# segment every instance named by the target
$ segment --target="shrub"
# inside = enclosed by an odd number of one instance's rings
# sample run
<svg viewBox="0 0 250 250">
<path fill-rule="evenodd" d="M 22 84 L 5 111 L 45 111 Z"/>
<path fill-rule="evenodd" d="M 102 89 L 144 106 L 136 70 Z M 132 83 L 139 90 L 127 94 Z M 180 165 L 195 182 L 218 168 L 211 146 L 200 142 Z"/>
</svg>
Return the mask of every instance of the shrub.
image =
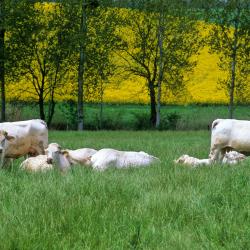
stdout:
<svg viewBox="0 0 250 250">
<path fill-rule="evenodd" d="M 148 113 L 144 112 L 139 113 L 135 112 L 133 112 L 134 118 L 135 119 L 134 122 L 134 128 L 135 130 L 152 129 L 152 126 L 150 122 L 150 115 Z"/>
<path fill-rule="evenodd" d="M 181 116 L 176 112 L 170 112 L 172 113 L 168 113 L 166 116 L 162 116 L 162 117 L 159 129 L 162 130 L 175 130 L 177 129 L 177 125 L 179 121 L 181 118 Z"/>
<path fill-rule="evenodd" d="M 73 101 L 65 101 L 67 102 L 63 102 L 59 107 L 63 113 L 66 119 L 66 126 L 60 126 L 62 125 L 56 126 L 58 125 L 57 123 L 55 127 L 55 124 L 53 125 L 52 126 L 60 130 L 61 130 L 62 127 L 64 127 L 68 130 L 73 130 L 77 128 L 77 107 L 75 102 Z"/>
</svg>

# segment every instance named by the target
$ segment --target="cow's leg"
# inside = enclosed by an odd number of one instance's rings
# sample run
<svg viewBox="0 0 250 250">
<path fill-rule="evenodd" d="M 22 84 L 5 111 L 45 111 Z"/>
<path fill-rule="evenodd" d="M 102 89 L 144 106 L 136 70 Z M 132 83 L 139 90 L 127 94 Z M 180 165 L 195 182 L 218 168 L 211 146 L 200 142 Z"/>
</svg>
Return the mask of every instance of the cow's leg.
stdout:
<svg viewBox="0 0 250 250">
<path fill-rule="evenodd" d="M 10 166 L 13 167 L 13 159 L 5 158 L 3 162 L 2 168 L 5 168 L 6 169 L 10 167 Z"/>
<path fill-rule="evenodd" d="M 224 148 L 222 148 L 220 152 L 219 159 L 219 160 L 221 163 L 223 159 L 225 155 L 225 154 L 228 150 L 228 148 L 226 147 Z"/>
<path fill-rule="evenodd" d="M 216 147 L 216 145 L 213 145 L 213 147 L 211 147 L 210 154 L 209 153 L 209 158 L 213 164 L 214 163 L 217 162 L 222 161 L 221 154 L 222 156 L 221 152 L 221 148 L 220 147 Z"/>
</svg>

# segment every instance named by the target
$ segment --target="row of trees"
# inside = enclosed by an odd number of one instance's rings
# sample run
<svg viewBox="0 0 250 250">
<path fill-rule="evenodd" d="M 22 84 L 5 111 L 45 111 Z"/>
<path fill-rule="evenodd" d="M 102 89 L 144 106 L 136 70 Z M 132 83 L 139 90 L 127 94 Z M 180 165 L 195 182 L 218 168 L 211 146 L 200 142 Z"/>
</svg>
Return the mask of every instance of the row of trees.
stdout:
<svg viewBox="0 0 250 250">
<path fill-rule="evenodd" d="M 21 92 L 26 91 L 38 101 L 41 118 L 51 124 L 56 104 L 55 95 L 64 95 L 63 91 L 72 91 L 72 95 L 77 97 L 78 130 L 84 130 L 84 118 L 83 107 L 86 96 L 93 93 L 98 94 L 101 105 L 101 116 L 104 90 L 113 75 L 118 74 L 125 79 L 136 76 L 143 79 L 150 98 L 151 124 L 155 127 L 160 127 L 160 113 L 162 93 L 171 92 L 176 95 L 185 90 L 186 77 L 187 73 L 192 71 L 196 64 L 192 56 L 198 53 L 202 46 L 209 44 L 211 53 L 215 52 L 220 56 L 220 68 L 227 72 L 228 79 L 221 79 L 220 86 L 226 90 L 230 98 L 229 117 L 233 117 L 233 108 L 235 92 L 247 98 L 245 94 L 249 75 L 249 29 L 250 25 L 249 16 L 249 4 L 247 0 L 215 1 L 200 1 L 140 0 L 136 1 L 108 0 L 59 0 L 55 3 L 45 4 L 39 1 L 21 0 L 0 0 L 0 70 L 1 92 L 1 120 L 5 121 L 5 84 L 9 82 L 16 82 L 20 84 L 14 89 Z M 206 20 L 211 26 L 207 37 L 201 37 L 197 23 L 201 19 Z M 45 102 L 49 108 L 45 111 Z"/>
</svg>

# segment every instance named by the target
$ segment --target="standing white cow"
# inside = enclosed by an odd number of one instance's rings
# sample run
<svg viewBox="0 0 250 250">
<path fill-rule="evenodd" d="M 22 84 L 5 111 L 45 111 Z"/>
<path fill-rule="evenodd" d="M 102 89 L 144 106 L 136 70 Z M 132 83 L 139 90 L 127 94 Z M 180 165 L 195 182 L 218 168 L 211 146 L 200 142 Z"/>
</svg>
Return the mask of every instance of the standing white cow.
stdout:
<svg viewBox="0 0 250 250">
<path fill-rule="evenodd" d="M 158 158 L 148 154 L 142 151 L 138 152 L 128 151 L 120 151 L 113 149 L 102 149 L 93 155 L 94 156 L 89 157 L 89 161 L 85 162 L 93 167 L 93 169 L 100 170 L 104 170 L 111 166 L 113 166 L 117 168 L 124 168 L 132 166 L 136 167 L 143 166 L 147 166 L 155 162 L 159 162 L 160 161 Z"/>
<path fill-rule="evenodd" d="M 212 122 L 212 126 L 211 141 L 211 145 L 209 157 L 214 162 L 218 161 L 222 161 L 226 151 L 234 150 L 240 152 L 250 152 L 250 121 L 243 120 L 227 119 L 218 119 Z"/>
<path fill-rule="evenodd" d="M 0 143 L 1 165 L 2 165 L 5 159 L 12 158 L 16 159 L 22 156 L 29 155 L 34 156 L 45 153 L 44 149 L 48 146 L 48 129 L 46 124 L 43 120 L 37 119 L 32 120 L 23 121 L 15 122 L 8 122 L 0 123 Z"/>
</svg>

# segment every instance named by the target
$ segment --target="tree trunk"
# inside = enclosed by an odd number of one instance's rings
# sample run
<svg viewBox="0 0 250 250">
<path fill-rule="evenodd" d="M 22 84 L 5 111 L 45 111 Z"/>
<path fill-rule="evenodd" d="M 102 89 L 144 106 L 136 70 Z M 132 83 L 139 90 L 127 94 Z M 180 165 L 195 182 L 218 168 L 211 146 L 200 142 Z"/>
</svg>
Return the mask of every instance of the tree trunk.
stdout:
<svg viewBox="0 0 250 250">
<path fill-rule="evenodd" d="M 99 124 L 99 128 L 102 129 L 103 125 L 103 91 L 104 93 L 103 88 L 103 84 L 101 80 L 101 88 L 100 93 L 101 91 L 100 96 L 100 115 L 99 120 L 100 118 Z"/>
<path fill-rule="evenodd" d="M 151 124 L 154 128 L 156 125 L 156 103 L 155 90 L 154 85 L 153 83 L 149 83 L 150 99 L 150 106 L 151 110 L 150 119 Z"/>
<path fill-rule="evenodd" d="M 54 100 L 54 92 L 49 103 L 48 114 L 47 124 L 49 128 L 50 128 L 52 121 L 55 109 L 55 106 L 56 104 Z"/>
<path fill-rule="evenodd" d="M 233 118 L 234 104 L 235 83 L 236 75 L 236 63 L 237 59 L 236 58 L 237 52 L 238 34 L 238 19 L 235 19 L 234 35 L 234 39 L 232 55 L 231 60 L 232 58 L 231 65 L 231 81 L 229 95 L 230 99 L 229 104 L 229 119 L 231 119 Z"/>
<path fill-rule="evenodd" d="M 82 40 L 85 39 L 86 39 L 87 27 L 87 23 L 86 4 L 83 0 L 82 7 L 80 31 L 81 36 L 80 45 L 80 49 L 79 54 L 80 54 L 79 58 L 78 77 L 78 109 L 77 107 L 78 113 L 78 129 L 79 131 L 83 130 L 84 126 L 83 117 L 84 117 L 83 110 L 83 93 L 84 73 L 84 65 L 86 60 L 85 56 L 86 57 L 85 53 L 86 53 L 85 45 L 85 41 Z"/>
<path fill-rule="evenodd" d="M 156 120 L 156 128 L 159 128 L 160 126 L 160 118 L 161 100 L 161 86 L 163 78 L 163 30 L 163 13 L 161 12 L 159 21 L 158 38 L 159 56 L 159 74 L 157 86 L 158 89 L 157 94 L 157 103 Z"/>
<path fill-rule="evenodd" d="M 43 95 L 40 95 L 39 98 L 39 105 L 40 119 L 45 120 L 44 104 L 44 102 Z"/>
<path fill-rule="evenodd" d="M 231 80 L 230 91 L 229 96 L 230 94 L 229 110 L 229 119 L 232 119 L 233 118 L 234 104 L 234 99 L 235 83 L 235 71 L 236 63 L 235 58 L 232 58 L 232 63 L 231 76 Z"/>
<path fill-rule="evenodd" d="M 5 36 L 4 21 L 4 16 L 3 18 L 4 12 L 4 1 L 2 0 L 0 0 L 0 74 L 1 98 L 1 122 L 4 122 L 6 119 L 6 110 L 5 86 L 5 45 L 4 40 Z"/>
</svg>

